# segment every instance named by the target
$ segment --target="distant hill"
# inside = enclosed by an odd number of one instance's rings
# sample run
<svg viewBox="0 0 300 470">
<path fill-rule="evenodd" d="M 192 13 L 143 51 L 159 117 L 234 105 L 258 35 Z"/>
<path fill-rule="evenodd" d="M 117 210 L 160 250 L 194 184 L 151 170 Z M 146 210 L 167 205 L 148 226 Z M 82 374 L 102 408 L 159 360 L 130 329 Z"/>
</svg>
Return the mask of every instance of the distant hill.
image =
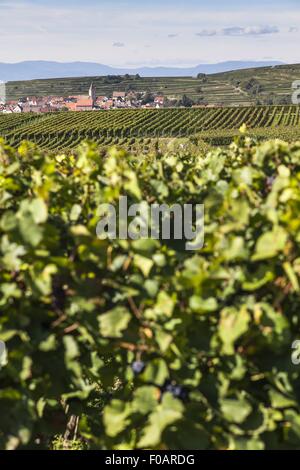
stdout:
<svg viewBox="0 0 300 470">
<path fill-rule="evenodd" d="M 283 64 L 281 62 L 271 61 L 230 61 L 213 64 L 201 64 L 194 67 L 186 68 L 164 67 L 142 67 L 133 69 L 127 68 L 116 68 L 101 64 L 88 62 L 77 62 L 65 63 L 45 61 L 27 61 L 16 63 L 0 63 L 0 80 L 5 81 L 14 81 L 40 79 L 54 78 L 79 77 L 98 76 L 111 75 L 138 74 L 143 77 L 177 77 L 188 76 L 193 77 L 200 73 L 211 74 L 250 68 L 272 66 Z"/>
<path fill-rule="evenodd" d="M 272 66 L 234 70 L 212 74 L 197 78 L 192 76 L 180 77 L 142 77 L 134 75 L 69 77 L 30 80 L 10 81 L 7 85 L 7 98 L 11 100 L 29 96 L 65 96 L 87 94 L 91 83 L 94 83 L 98 95 L 111 96 L 114 91 L 124 91 L 133 90 L 137 92 L 149 91 L 154 94 L 162 94 L 171 100 L 180 100 L 184 94 L 190 98 L 197 104 L 205 104 L 229 106 L 248 106 L 256 104 L 291 104 L 292 94 L 292 83 L 300 78 L 300 64 Z"/>
</svg>

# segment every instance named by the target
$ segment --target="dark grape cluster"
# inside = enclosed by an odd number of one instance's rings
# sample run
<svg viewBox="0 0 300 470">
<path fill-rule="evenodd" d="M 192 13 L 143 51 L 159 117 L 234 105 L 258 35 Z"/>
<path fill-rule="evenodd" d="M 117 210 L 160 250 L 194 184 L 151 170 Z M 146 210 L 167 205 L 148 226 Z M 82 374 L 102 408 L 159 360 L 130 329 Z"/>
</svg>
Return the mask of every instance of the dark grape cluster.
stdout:
<svg viewBox="0 0 300 470">
<path fill-rule="evenodd" d="M 144 371 L 145 367 L 145 363 L 141 361 L 136 361 L 132 363 L 132 369 L 135 375 L 139 375 L 140 374 Z"/>
<path fill-rule="evenodd" d="M 172 394 L 174 397 L 183 401 L 189 400 L 188 399 L 189 395 L 187 389 L 184 387 L 175 383 L 176 382 L 166 382 L 162 390 L 164 393 L 168 392 Z"/>
<path fill-rule="evenodd" d="M 270 176 L 266 178 L 265 185 L 263 192 L 264 196 L 267 196 L 270 191 L 272 190 L 273 184 L 276 178 L 275 176 Z"/>
<path fill-rule="evenodd" d="M 184 402 L 188 400 L 189 396 L 188 390 L 183 386 L 178 384 L 174 381 L 167 380 L 165 383 L 161 388 L 162 395 L 165 393 L 170 393 L 174 396 L 173 397 L 178 399 L 184 401 Z M 141 374 L 145 369 L 146 365 L 143 361 L 139 360 L 136 360 L 138 361 L 134 361 L 131 365 L 131 368 L 135 375 L 137 376 Z"/>
<path fill-rule="evenodd" d="M 276 178 L 274 177 L 276 176 L 269 176 L 271 177 L 267 177 L 266 184 L 268 188 L 272 188 L 272 186 Z"/>
</svg>

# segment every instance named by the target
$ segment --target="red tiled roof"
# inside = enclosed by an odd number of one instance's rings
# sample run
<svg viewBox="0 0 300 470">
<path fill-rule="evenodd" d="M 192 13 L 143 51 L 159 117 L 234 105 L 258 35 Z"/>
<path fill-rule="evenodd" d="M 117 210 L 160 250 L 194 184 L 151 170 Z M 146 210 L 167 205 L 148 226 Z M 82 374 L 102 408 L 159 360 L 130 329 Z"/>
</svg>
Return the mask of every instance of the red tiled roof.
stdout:
<svg viewBox="0 0 300 470">
<path fill-rule="evenodd" d="M 93 104 L 93 100 L 91 99 L 81 99 L 77 100 L 77 104 L 76 102 L 77 107 L 84 107 L 91 106 L 91 108 Z"/>
<path fill-rule="evenodd" d="M 113 97 L 125 97 L 126 93 L 124 92 L 119 91 L 115 91 L 114 93 L 113 91 Z"/>
<path fill-rule="evenodd" d="M 65 103 L 65 107 L 66 107 L 71 111 L 75 111 L 76 109 L 77 104 L 72 102 L 68 103 Z"/>
</svg>

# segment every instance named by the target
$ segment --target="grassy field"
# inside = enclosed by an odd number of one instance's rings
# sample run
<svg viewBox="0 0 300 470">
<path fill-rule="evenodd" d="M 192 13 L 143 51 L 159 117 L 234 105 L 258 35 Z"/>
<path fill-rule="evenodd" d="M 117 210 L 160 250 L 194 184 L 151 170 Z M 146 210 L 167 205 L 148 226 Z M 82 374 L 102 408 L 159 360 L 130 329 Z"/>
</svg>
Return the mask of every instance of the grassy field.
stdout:
<svg viewBox="0 0 300 470">
<path fill-rule="evenodd" d="M 194 136 L 200 137 L 206 142 L 212 145 L 225 145 L 229 143 L 242 125 L 246 124 L 251 134 L 256 135 L 262 139 L 269 137 L 283 137 L 290 141 L 298 139 L 300 135 L 300 106 L 253 106 L 239 108 L 233 107 L 180 109 L 144 110 L 119 110 L 91 112 L 67 113 L 6 115 L 0 115 L 0 134 L 9 144 L 18 145 L 23 140 L 29 140 L 35 142 L 42 148 L 52 150 L 73 149 L 80 141 L 88 139 L 103 145 L 119 144 L 131 146 L 140 141 L 167 138 L 190 138 Z"/>
<path fill-rule="evenodd" d="M 207 75 L 205 79 L 188 77 L 160 78 L 116 77 L 90 77 L 38 80 L 14 82 L 9 82 L 7 86 L 8 99 L 13 99 L 32 95 L 36 96 L 55 95 L 67 96 L 73 94 L 86 94 L 92 80 L 96 86 L 98 95 L 111 95 L 114 90 L 125 91 L 131 89 L 138 91 L 149 91 L 155 93 L 161 93 L 170 98 L 179 99 L 185 94 L 196 101 L 201 100 L 210 104 L 218 104 L 226 106 L 248 106 L 257 102 L 268 103 L 274 94 L 279 104 L 281 99 L 290 102 L 292 81 L 300 78 L 300 64 L 250 69 L 211 75 Z M 247 88 L 247 81 L 254 79 L 260 84 L 259 93 L 253 94 L 253 90 Z"/>
</svg>

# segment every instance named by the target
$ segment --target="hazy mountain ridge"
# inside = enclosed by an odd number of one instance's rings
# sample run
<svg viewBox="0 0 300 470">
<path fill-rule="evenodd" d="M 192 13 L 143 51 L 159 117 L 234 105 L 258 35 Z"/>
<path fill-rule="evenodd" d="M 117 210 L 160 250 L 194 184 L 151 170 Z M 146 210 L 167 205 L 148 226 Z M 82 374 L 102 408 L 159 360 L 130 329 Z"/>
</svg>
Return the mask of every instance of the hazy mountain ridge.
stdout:
<svg viewBox="0 0 300 470">
<path fill-rule="evenodd" d="M 195 76 L 199 73 L 203 73 L 210 74 L 242 69 L 271 66 L 283 65 L 283 62 L 271 61 L 230 61 L 213 64 L 200 64 L 194 67 L 185 68 L 169 67 L 152 67 L 124 68 L 117 68 L 101 64 L 90 62 L 74 62 L 66 63 L 46 61 L 27 61 L 16 63 L 0 63 L 0 81 L 30 80 L 35 79 L 59 78 L 87 76 L 115 75 L 134 74 L 138 74 L 143 77 L 148 77 Z"/>
</svg>

